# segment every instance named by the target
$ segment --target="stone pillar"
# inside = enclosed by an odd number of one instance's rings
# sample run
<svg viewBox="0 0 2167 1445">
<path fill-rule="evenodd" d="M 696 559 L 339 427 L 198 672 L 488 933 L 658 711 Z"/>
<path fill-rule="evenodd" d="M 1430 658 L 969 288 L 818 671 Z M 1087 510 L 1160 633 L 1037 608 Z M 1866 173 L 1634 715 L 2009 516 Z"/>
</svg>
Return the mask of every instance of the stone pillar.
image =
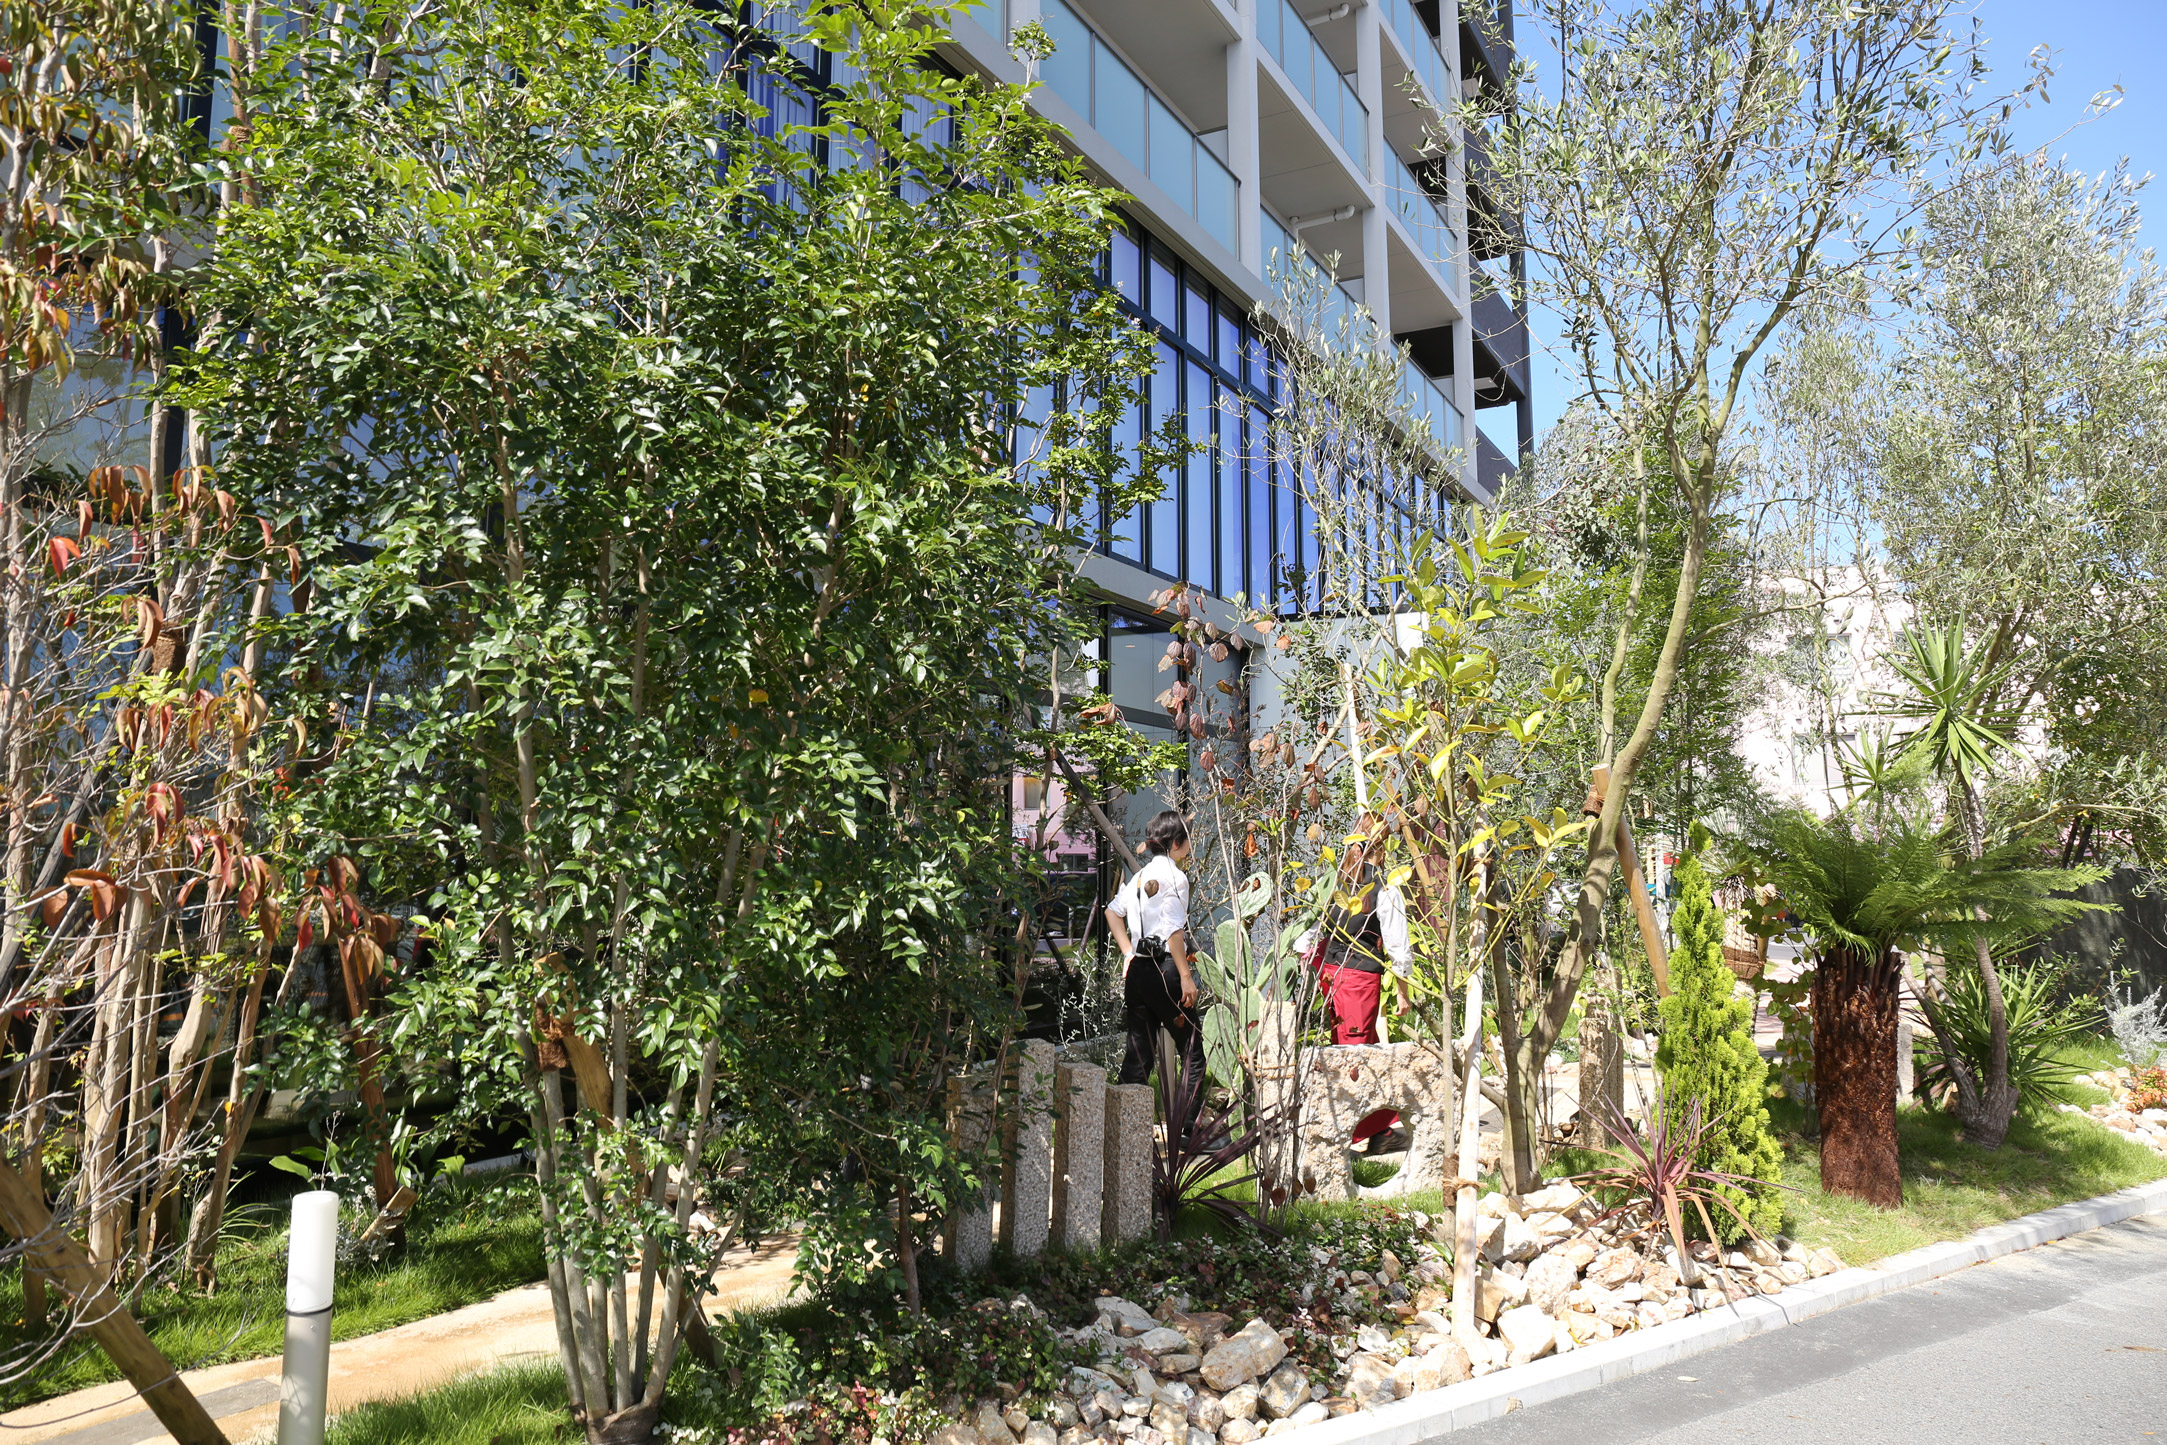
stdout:
<svg viewBox="0 0 2167 1445">
<path fill-rule="evenodd" d="M 1043 1040 L 1026 1040 L 1020 1045 L 1014 1071 L 1014 1096 L 1003 1127 L 1000 1243 L 1019 1258 L 1041 1255 L 1048 1238 L 1053 1176 L 1054 1097 L 1056 1077 L 1054 1044 Z"/>
<path fill-rule="evenodd" d="M 991 1189 L 987 1188 L 976 1201 L 960 1200 L 953 1206 L 943 1223 L 943 1258 L 951 1267 L 965 1271 L 982 1269 L 989 1262 L 992 1246 Z M 968 1152 L 981 1148 L 988 1139 L 993 1120 L 994 1092 L 990 1075 L 951 1077 L 948 1088 L 948 1115 L 950 1132 L 959 1149 Z"/>
<path fill-rule="evenodd" d="M 1269 294 L 1268 258 L 1263 254 L 1259 139 L 1257 59 L 1255 0 L 1246 0 L 1239 7 L 1242 34 L 1226 48 L 1228 105 L 1227 162 L 1238 183 L 1236 214 L 1238 258 L 1264 280 Z"/>
<path fill-rule="evenodd" d="M 1106 1151 L 1107 1096 L 1106 1071 L 1095 1064 L 1063 1064 L 1056 1071 L 1051 1239 L 1054 1246 L 1071 1251 L 1094 1251 L 1101 1242 Z"/>
<path fill-rule="evenodd" d="M 1154 1095 L 1149 1085 L 1114 1085 L 1106 1090 L 1101 1228 L 1101 1244 L 1111 1245 L 1145 1237 L 1152 1229 L 1151 1183 L 1153 1154 Z"/>
</svg>

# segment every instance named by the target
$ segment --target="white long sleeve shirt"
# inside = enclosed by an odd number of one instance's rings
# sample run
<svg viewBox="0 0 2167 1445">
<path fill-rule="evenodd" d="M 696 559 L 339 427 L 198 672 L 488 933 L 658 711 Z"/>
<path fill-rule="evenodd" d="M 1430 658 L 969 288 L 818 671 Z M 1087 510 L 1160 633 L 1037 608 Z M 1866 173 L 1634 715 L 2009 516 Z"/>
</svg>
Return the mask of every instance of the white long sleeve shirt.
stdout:
<svg viewBox="0 0 2167 1445">
<path fill-rule="evenodd" d="M 1177 863 L 1164 855 L 1155 855 L 1116 892 L 1108 908 L 1122 917 L 1130 932 L 1132 944 L 1148 939 L 1163 942 L 1186 927 L 1191 882 Z"/>
</svg>

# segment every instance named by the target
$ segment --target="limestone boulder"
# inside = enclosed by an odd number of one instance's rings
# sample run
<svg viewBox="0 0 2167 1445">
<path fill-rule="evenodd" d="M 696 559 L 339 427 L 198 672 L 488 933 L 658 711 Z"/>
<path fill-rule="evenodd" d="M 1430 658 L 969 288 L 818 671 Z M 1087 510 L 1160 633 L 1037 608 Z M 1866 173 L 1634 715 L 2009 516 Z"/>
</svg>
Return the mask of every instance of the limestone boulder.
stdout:
<svg viewBox="0 0 2167 1445">
<path fill-rule="evenodd" d="M 1199 1391 L 1188 1403 L 1188 1416 L 1192 1425 L 1216 1435 L 1228 1417 L 1221 1397 L 1208 1391 Z"/>
<path fill-rule="evenodd" d="M 1565 1305 L 1566 1297 L 1578 1283 L 1578 1274 L 1571 1262 L 1556 1254 L 1543 1254 L 1531 1263 L 1523 1278 L 1526 1302 L 1539 1308 L 1548 1314 L 1555 1314 Z"/>
<path fill-rule="evenodd" d="M 1379 1354 L 1363 1352 L 1350 1357 L 1346 1395 L 1363 1409 L 1373 1409 L 1398 1399 L 1393 1362 Z"/>
<path fill-rule="evenodd" d="M 944 1424 L 931 1435 L 931 1445 L 980 1445 L 979 1438 L 974 1430 L 970 1426 L 957 1422 L 951 1421 Z"/>
<path fill-rule="evenodd" d="M 1163 1326 L 1157 1326 L 1135 1337 L 1135 1346 L 1150 1354 L 1157 1355 L 1188 1349 L 1190 1342 L 1186 1335 L 1177 1330 Z"/>
<path fill-rule="evenodd" d="M 1310 1383 L 1306 1373 L 1291 1365 L 1286 1365 L 1275 1371 L 1266 1381 L 1259 1394 L 1259 1400 L 1264 1414 L 1276 1421 L 1290 1416 L 1304 1403 L 1310 1399 Z"/>
<path fill-rule="evenodd" d="M 1016 1437 L 1004 1418 L 1003 1412 L 991 1402 L 981 1406 L 972 1423 L 979 1438 L 986 1445 L 1015 1445 Z"/>
<path fill-rule="evenodd" d="M 1161 1400 L 1154 1405 L 1148 1418 L 1150 1426 L 1172 1441 L 1184 1441 L 1189 1424 L 1185 1410 L 1173 1401 Z"/>
<path fill-rule="evenodd" d="M 1809 1268 L 1813 1277 L 1820 1277 L 1834 1273 L 1846 1267 L 1841 1259 L 1831 1250 L 1824 1247 L 1813 1252 L 1809 1258 Z"/>
<path fill-rule="evenodd" d="M 1032 1421 L 1027 1423 L 1020 1437 L 1023 1445 L 1059 1445 L 1059 1432 L 1049 1423 Z"/>
<path fill-rule="evenodd" d="M 1228 1421 L 1254 1419 L 1258 1413 L 1260 1405 L 1260 1390 L 1256 1384 L 1243 1384 L 1226 1392 L 1219 1401 Z"/>
<path fill-rule="evenodd" d="M 1201 1356 L 1186 1351 L 1165 1354 L 1157 1357 L 1157 1368 L 1160 1373 L 1171 1377 L 1188 1374 L 1196 1371 L 1201 1363 Z"/>
<path fill-rule="evenodd" d="M 1523 1305 L 1505 1312 L 1498 1319 L 1499 1337 L 1508 1350 L 1508 1364 L 1520 1364 L 1541 1358 L 1555 1350 L 1557 1326 L 1550 1314 L 1533 1305 Z"/>
<path fill-rule="evenodd" d="M 1524 1279 L 1498 1271 L 1484 1271 L 1478 1278 L 1476 1313 L 1479 1318 L 1488 1321 L 1495 1321 L 1504 1311 L 1525 1304 L 1527 1297 L 1527 1287 Z"/>
<path fill-rule="evenodd" d="M 1251 1381 L 1269 1376 L 1287 1356 L 1287 1346 L 1279 1333 L 1261 1319 L 1253 1319 L 1202 1356 L 1198 1367 L 1205 1384 L 1215 1390 L 1225 1392 Z"/>
<path fill-rule="evenodd" d="M 1125 1338 L 1141 1336 L 1158 1327 L 1158 1323 L 1148 1311 L 1125 1299 L 1118 1297 L 1100 1297 L 1093 1301 L 1099 1322 Z"/>
<path fill-rule="evenodd" d="M 1587 1267 L 1586 1275 L 1590 1282 L 1613 1289 L 1641 1276 L 1644 1262 L 1638 1254 L 1630 1249 L 1614 1248 L 1601 1253 Z"/>
<path fill-rule="evenodd" d="M 1221 1445 L 1249 1445 L 1258 1438 L 1260 1431 L 1254 1417 L 1231 1418 L 1221 1426 L 1218 1436 Z"/>
</svg>

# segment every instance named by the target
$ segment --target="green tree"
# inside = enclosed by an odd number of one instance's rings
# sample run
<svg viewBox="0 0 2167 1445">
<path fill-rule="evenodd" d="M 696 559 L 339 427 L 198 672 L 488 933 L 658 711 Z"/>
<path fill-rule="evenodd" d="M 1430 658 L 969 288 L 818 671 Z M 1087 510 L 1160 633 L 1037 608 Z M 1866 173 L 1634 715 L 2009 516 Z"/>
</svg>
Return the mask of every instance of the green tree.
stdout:
<svg viewBox="0 0 2167 1445">
<path fill-rule="evenodd" d="M 2094 907 L 2065 895 L 2103 876 L 2100 870 L 2031 867 L 2032 852 L 2021 843 L 1995 848 L 1978 860 L 1949 852 L 1935 835 L 1900 817 L 1883 821 L 1869 831 L 1847 814 L 1825 820 L 1796 809 L 1772 818 L 1753 848 L 1756 864 L 1807 946 L 1810 965 L 1815 1083 L 1823 1188 L 1888 1208 L 1902 1203 L 1896 1124 L 1896 1029 L 1904 951 L 1968 947 L 1977 938 L 2033 933 Z"/>
<path fill-rule="evenodd" d="M 1723 917 L 1714 900 L 1711 881 L 1697 854 L 1687 856 L 1674 874 L 1679 896 L 1671 918 L 1675 941 L 1670 957 L 1671 995 L 1659 1003 L 1661 1030 L 1656 1059 L 1673 1127 L 1683 1128 L 1686 1110 L 1696 1106 L 1708 1129 L 1694 1163 L 1708 1170 L 1774 1184 L 1781 1179 L 1782 1149 L 1771 1129 L 1766 1104 L 1766 1065 L 1754 1043 L 1754 1003 L 1735 997 L 1736 977 L 1723 958 Z M 1718 1190 L 1757 1233 L 1772 1234 L 1780 1228 L 1784 1209 L 1777 1189 L 1724 1185 Z M 1738 1226 L 1738 1220 L 1720 1213 L 1718 1229 Z"/>
<path fill-rule="evenodd" d="M 742 1233 L 803 1220 L 812 1276 L 916 1291 L 918 1221 L 980 1187 L 987 1157 L 954 1148 L 945 1118 L 948 1083 L 1011 1039 L 1018 862 L 1004 800 L 1038 665 L 1073 640 L 1061 590 L 1117 465 L 1103 441 L 1150 363 L 1096 271 L 1112 213 L 1017 90 L 949 76 L 931 62 L 942 32 L 915 8 L 815 5 L 782 37 L 700 4 L 455 3 L 419 14 L 390 48 L 367 15 L 299 15 L 265 65 L 201 306 L 212 319 L 183 395 L 220 419 L 221 473 L 265 513 L 306 524 L 279 661 L 317 795 L 292 811 L 296 865 L 315 868 L 330 906 L 306 918 L 341 944 L 366 1067 L 458 1099 L 461 1122 L 524 1118 L 537 1154 L 560 1354 L 575 1412 L 590 1440 L 646 1439 L 714 1261 Z M 783 40 L 834 70 L 794 125 L 752 101 L 792 87 Z M 360 935 L 350 920 L 370 905 L 421 915 L 421 945 Z M 1012 460 L 1013 418 L 1037 422 Z"/>
<path fill-rule="evenodd" d="M 1718 515 L 1732 488 L 1730 446 L 1756 361 L 1799 313 L 1875 295 L 1915 247 L 1890 218 L 1895 199 L 1986 143 L 1996 113 L 1975 95 L 1966 71 L 1977 46 L 1954 25 L 1947 0 L 1907 0 L 1864 8 L 1837 0 L 1540 0 L 1527 31 L 1554 36 L 1556 67 L 1519 70 L 1513 95 L 1471 97 L 1467 122 L 1491 127 L 1489 190 L 1498 214 L 1522 221 L 1539 292 L 1563 315 L 1586 399 L 1609 411 L 1626 468 L 1620 491 L 1660 490 L 1682 519 L 1682 546 L 1670 595 L 1638 597 L 1621 622 L 1617 649 L 1629 647 L 1640 604 L 1666 619 L 1637 715 L 1619 733 L 1602 811 L 1591 837 L 1565 952 L 1547 991 L 1519 1030 L 1523 1074 L 1534 1078 L 1560 1035 L 1600 942 L 1603 914 L 1619 864 L 1618 827 L 1677 686 Z"/>
</svg>

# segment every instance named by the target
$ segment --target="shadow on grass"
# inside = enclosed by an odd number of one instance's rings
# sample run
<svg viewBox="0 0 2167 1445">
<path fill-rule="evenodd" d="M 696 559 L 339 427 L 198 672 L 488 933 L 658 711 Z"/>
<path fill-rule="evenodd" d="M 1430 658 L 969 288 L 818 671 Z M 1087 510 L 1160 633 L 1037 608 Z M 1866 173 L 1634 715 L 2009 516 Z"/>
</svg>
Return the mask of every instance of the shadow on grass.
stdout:
<svg viewBox="0 0 2167 1445">
<path fill-rule="evenodd" d="M 456 1309 L 543 1277 L 540 1225 L 531 1187 L 494 1181 L 425 1196 L 403 1249 L 376 1261 L 341 1261 L 334 1293 L 333 1338 L 350 1339 Z M 262 1204 L 238 1212 L 221 1244 L 218 1291 L 210 1295 L 178 1282 L 147 1292 L 137 1313 L 156 1343 L 181 1370 L 278 1354 L 283 1347 L 286 1235 L 284 1207 Z M 0 1409 L 10 1409 L 118 1377 L 103 1353 L 85 1340 L 26 1380 L 0 1390 Z M 0 1351 L 27 1341 L 20 1271 L 0 1276 Z"/>
</svg>

